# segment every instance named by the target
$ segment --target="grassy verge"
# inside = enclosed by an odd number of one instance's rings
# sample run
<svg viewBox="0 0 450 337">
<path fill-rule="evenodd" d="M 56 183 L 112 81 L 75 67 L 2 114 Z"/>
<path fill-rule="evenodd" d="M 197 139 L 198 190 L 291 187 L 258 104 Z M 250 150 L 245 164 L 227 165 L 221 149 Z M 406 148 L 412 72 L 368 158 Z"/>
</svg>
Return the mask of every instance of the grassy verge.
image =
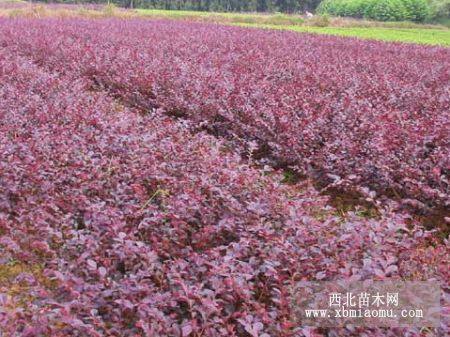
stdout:
<svg viewBox="0 0 450 337">
<path fill-rule="evenodd" d="M 251 13 L 221 13 L 209 12 L 187 11 L 156 10 L 150 9 L 136 9 L 135 11 L 140 15 L 151 17 L 160 18 L 201 21 L 210 22 L 228 23 L 261 24 L 286 25 L 299 25 L 303 24 L 305 20 L 299 16 L 277 13 L 273 14 Z"/>
<path fill-rule="evenodd" d="M 369 39 L 394 42 L 400 42 L 421 44 L 447 46 L 448 48 L 450 45 L 450 30 L 430 29 L 422 29 L 412 28 L 408 29 L 390 28 L 370 27 L 372 28 L 352 27 L 320 27 L 298 26 L 282 26 L 272 25 L 250 24 L 234 24 L 236 25 L 248 27 L 290 30 L 294 31 L 311 33 L 324 34 L 348 37 L 356 37 L 364 39 Z"/>
<path fill-rule="evenodd" d="M 235 23 L 260 24 L 283 25 L 317 26 L 348 27 L 355 27 L 368 28 L 372 27 L 389 28 L 409 28 L 432 29 L 446 29 L 445 25 L 439 24 L 420 24 L 412 22 L 383 22 L 357 19 L 336 17 L 329 17 L 315 16 L 309 19 L 299 15 L 276 13 L 228 13 L 210 12 L 188 11 L 166 10 L 142 9 L 136 9 L 135 12 L 140 15 L 151 17 L 173 19 L 202 21 L 224 23 Z"/>
<path fill-rule="evenodd" d="M 139 9 L 135 11 L 140 15 L 147 17 L 213 22 L 248 27 L 289 30 L 303 32 L 369 39 L 398 42 L 412 43 L 433 45 L 450 46 L 450 29 L 440 25 L 423 25 L 410 22 L 378 22 L 363 20 L 359 20 L 340 18 L 327 18 L 323 19 L 317 16 L 311 19 L 305 19 L 298 16 L 283 14 L 230 13 L 215 13 L 188 11 L 173 11 L 159 10 Z"/>
</svg>

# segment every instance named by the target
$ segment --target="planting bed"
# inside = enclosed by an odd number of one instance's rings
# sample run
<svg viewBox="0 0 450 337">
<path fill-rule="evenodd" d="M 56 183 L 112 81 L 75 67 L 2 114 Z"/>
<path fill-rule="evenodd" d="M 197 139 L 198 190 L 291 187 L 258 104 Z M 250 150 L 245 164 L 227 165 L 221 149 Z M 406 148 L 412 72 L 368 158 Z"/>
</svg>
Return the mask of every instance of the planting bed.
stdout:
<svg viewBox="0 0 450 337">
<path fill-rule="evenodd" d="M 169 114 L 190 119 L 219 134 L 236 137 L 263 151 L 263 155 L 285 165 L 290 164 L 311 175 L 320 175 L 321 183 L 327 184 L 333 181 L 354 189 L 365 187 L 382 194 L 399 195 L 407 199 L 416 199 L 431 206 L 449 206 L 449 185 L 450 153 L 449 139 L 450 83 L 450 49 L 363 41 L 280 32 L 270 32 L 196 24 L 138 21 L 65 21 L 64 25 L 45 20 L 32 22 L 32 30 L 29 25 L 9 24 L 1 40 L 2 44 L 15 48 L 38 64 L 53 71 L 71 72 L 146 112 L 151 112 L 152 107 L 161 107 Z"/>
<path fill-rule="evenodd" d="M 448 241 L 439 241 L 399 208 L 398 203 L 445 210 L 449 202 L 449 50 L 325 37 L 163 21 L 56 19 L 0 21 L 0 332 L 10 336 L 427 336 L 422 329 L 311 329 L 295 321 L 290 292 L 299 280 L 382 279 L 426 280 L 437 279 L 448 292 Z M 339 213 L 317 189 L 317 185 L 349 192 L 357 191 L 378 207 L 376 219 L 357 212 Z M 287 185 L 279 167 L 297 170 L 308 178 Z M 448 333 L 448 320 L 444 317 L 440 328 L 429 331 L 438 335 Z M 442 296 L 444 312 L 449 308 L 448 297 Z M 387 198 L 398 194 L 395 202 Z"/>
</svg>

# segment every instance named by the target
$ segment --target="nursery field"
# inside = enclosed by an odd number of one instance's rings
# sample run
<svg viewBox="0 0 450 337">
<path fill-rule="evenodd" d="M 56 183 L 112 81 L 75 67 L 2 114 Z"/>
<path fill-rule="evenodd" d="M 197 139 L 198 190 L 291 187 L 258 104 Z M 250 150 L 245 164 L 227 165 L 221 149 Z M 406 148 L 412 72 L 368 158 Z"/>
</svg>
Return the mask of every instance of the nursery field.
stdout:
<svg viewBox="0 0 450 337">
<path fill-rule="evenodd" d="M 26 18 L 0 18 L 0 336 L 94 336 L 237 336 L 241 337 L 296 336 L 445 336 L 450 328 L 448 230 L 450 222 L 450 48 L 393 43 L 275 30 L 252 29 L 204 23 L 146 19 Z M 440 327 L 377 328 L 314 328 L 303 325 L 294 315 L 293 290 L 300 281 L 352 280 L 436 280 L 442 285 L 442 317 Z"/>
</svg>

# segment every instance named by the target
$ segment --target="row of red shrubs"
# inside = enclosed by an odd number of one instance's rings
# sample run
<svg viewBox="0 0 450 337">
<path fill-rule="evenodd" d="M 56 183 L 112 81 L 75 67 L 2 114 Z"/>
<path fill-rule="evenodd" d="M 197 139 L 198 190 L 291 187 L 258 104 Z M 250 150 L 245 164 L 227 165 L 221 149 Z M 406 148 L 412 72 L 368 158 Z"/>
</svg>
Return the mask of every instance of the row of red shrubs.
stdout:
<svg viewBox="0 0 450 337">
<path fill-rule="evenodd" d="M 57 29 L 53 29 L 54 22 L 45 21 L 34 24 L 33 29 L 17 29 L 2 38 L 2 43 L 14 45 L 26 51 L 36 62 L 56 71 L 71 71 L 84 78 L 87 83 L 94 82 L 131 104 L 151 113 L 153 107 L 160 107 L 170 114 L 191 119 L 213 132 L 242 140 L 263 157 L 270 158 L 280 165 L 290 165 L 314 177 L 324 185 L 335 183 L 360 192 L 370 190 L 379 194 L 417 200 L 430 206 L 449 207 L 450 151 L 449 137 L 450 93 L 450 52 L 448 48 L 430 47 L 402 44 L 389 44 L 329 37 L 203 25 L 160 22 L 133 21 L 120 22 L 110 21 L 94 24 L 88 21 L 66 22 Z"/>
<path fill-rule="evenodd" d="M 387 213 L 375 220 L 350 213 L 338 216 L 307 180 L 294 186 L 281 184 L 282 177 L 268 168 L 258 169 L 248 164 L 230 142 L 202 132 L 193 134 L 189 122 L 165 116 L 169 111 L 216 128 L 226 136 L 236 135 L 245 141 L 266 142 L 277 159 L 291 156 L 298 165 L 327 164 L 330 171 L 351 170 L 338 162 L 344 158 L 351 158 L 352 173 L 362 179 L 367 174 L 362 165 L 376 157 L 358 156 L 357 145 L 365 143 L 353 133 L 347 139 L 343 133 L 350 124 L 343 111 L 353 111 L 360 123 L 353 123 L 357 133 L 359 124 L 383 130 L 381 125 L 369 124 L 363 114 L 357 113 L 353 95 L 360 95 L 360 106 L 366 106 L 370 92 L 358 92 L 354 87 L 380 79 L 380 74 L 370 77 L 362 65 L 371 50 L 373 62 L 368 67 L 388 67 L 384 93 L 398 91 L 401 84 L 390 84 L 394 73 L 401 75 L 379 50 L 394 50 L 393 46 L 368 42 L 177 23 L 140 21 L 30 20 L 0 20 L 0 272 L 0 327 L 7 336 L 342 336 L 423 336 L 423 329 L 312 329 L 296 321 L 292 291 L 297 282 L 346 279 L 438 279 L 447 289 L 449 277 L 445 246 L 436 242 L 429 233 L 406 225 L 405 216 Z M 446 72 L 435 61 L 447 54 L 446 50 L 398 46 L 397 55 L 410 55 L 411 64 L 404 64 L 403 73 L 413 75 L 421 63 L 424 92 L 416 93 L 434 120 L 416 127 L 441 129 L 435 109 L 448 102 L 436 80 Z M 404 96 L 385 101 L 379 98 L 378 107 L 407 102 L 416 84 L 402 79 Z M 420 163 L 446 160 L 442 155 L 448 148 L 440 146 Z M 407 154 L 395 150 L 402 144 L 392 143 L 393 150 L 385 154 L 386 163 Z M 374 133 L 359 134 L 366 140 L 369 153 Z M 445 319 L 437 334 L 449 331 Z M 338 93 L 352 96 L 341 102 Z M 338 117 L 327 122 L 333 109 Z M 334 151 L 329 139 L 340 144 Z M 354 83 L 346 74 L 353 70 Z M 318 147 L 320 134 L 325 143 Z M 432 188 L 440 192 L 441 184 Z"/>
</svg>

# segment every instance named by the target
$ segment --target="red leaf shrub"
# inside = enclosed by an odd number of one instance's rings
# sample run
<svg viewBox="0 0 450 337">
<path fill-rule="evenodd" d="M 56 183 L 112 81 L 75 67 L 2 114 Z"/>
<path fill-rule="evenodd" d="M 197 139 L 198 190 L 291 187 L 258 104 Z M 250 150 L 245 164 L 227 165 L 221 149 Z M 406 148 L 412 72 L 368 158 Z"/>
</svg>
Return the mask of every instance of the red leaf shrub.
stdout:
<svg viewBox="0 0 450 337">
<path fill-rule="evenodd" d="M 367 336 L 421 336 L 420 329 L 335 329 L 325 332 L 295 325 L 289 291 L 301 280 L 374 279 L 438 279 L 447 290 L 449 275 L 445 245 L 436 244 L 430 233 L 406 225 L 405 217 L 387 212 L 378 219 L 367 219 L 351 213 L 340 217 L 307 181 L 292 186 L 280 184 L 282 177 L 272 170 L 252 168 L 226 140 L 220 140 L 204 132 L 192 133 L 191 121 L 171 119 L 160 112 L 184 114 L 196 122 L 220 123 L 242 137 L 267 141 L 278 155 L 301 156 L 301 144 L 310 144 L 307 124 L 288 148 L 284 142 L 290 131 L 288 95 L 276 97 L 276 90 L 289 90 L 289 68 L 299 61 L 290 50 L 276 51 L 277 47 L 300 42 L 298 36 L 209 26 L 137 21 L 29 20 L 0 20 L 0 250 L 0 327 L 7 336 L 247 336 L 253 334 L 276 336 L 330 335 Z M 304 36 L 304 53 L 308 49 L 339 55 L 337 46 L 352 46 L 343 39 Z M 433 58 L 419 47 L 408 47 L 398 53 L 418 53 L 415 62 L 430 66 L 435 76 L 423 72 L 424 80 L 441 76 Z M 317 111 L 317 120 L 309 120 L 315 127 L 333 131 Z M 263 54 L 267 59 L 266 75 L 257 82 L 248 82 L 260 75 Z M 311 95 L 292 99 L 311 99 L 308 104 L 313 104 L 318 88 L 312 86 Z M 444 49 L 429 49 L 435 59 L 447 55 Z M 382 45 L 352 41 L 360 46 L 387 48 Z M 435 97 L 441 89 L 436 85 L 426 96 Z M 326 86 L 334 79 L 318 73 Z M 439 333 L 448 331 L 448 322 L 443 320 Z M 286 136 L 276 133 L 278 127 L 286 128 Z M 435 152 L 440 155 L 449 149 L 442 146 Z M 306 70 L 305 80 L 313 76 L 311 70 Z M 153 114 L 141 114 L 144 106 Z M 443 306 L 448 309 L 448 299 L 443 298 Z M 252 113 L 260 108 L 260 119 Z M 308 162 L 317 155 L 311 150 Z M 332 49 L 320 49 L 321 43 Z M 280 115 L 271 110 L 278 106 Z M 232 111 L 233 105 L 244 109 Z M 337 104 L 329 94 L 331 105 Z"/>
<path fill-rule="evenodd" d="M 324 185 L 334 182 L 328 174 L 339 177 L 341 184 L 356 189 L 367 187 L 388 196 L 397 195 L 407 199 L 417 199 L 432 206 L 449 206 L 450 147 L 448 142 L 450 101 L 450 50 L 445 48 L 363 41 L 335 37 L 317 36 L 285 32 L 271 32 L 200 24 L 131 20 L 119 22 L 113 20 L 95 21 L 70 20 L 60 24 L 54 20 L 33 21 L 23 24 L 21 20 L 3 25 L 2 45 L 17 49 L 33 58 L 35 62 L 57 71 L 73 72 L 143 111 L 161 106 L 168 114 L 189 118 L 220 135 L 237 136 L 246 142 L 255 141 L 264 156 L 280 163 L 293 165 L 315 177 Z"/>
</svg>

